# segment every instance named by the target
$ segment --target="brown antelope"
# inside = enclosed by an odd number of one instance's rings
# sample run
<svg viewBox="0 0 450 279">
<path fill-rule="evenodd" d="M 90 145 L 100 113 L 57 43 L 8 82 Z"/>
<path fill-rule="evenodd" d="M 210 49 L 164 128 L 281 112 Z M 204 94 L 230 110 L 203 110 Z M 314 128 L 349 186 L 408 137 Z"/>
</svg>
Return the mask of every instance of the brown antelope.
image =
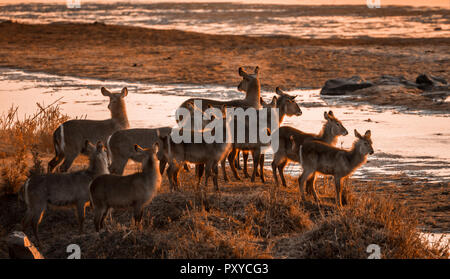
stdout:
<svg viewBox="0 0 450 279">
<path fill-rule="evenodd" d="M 112 136 L 108 138 L 107 144 L 108 154 L 111 162 L 110 167 L 110 173 L 122 175 L 125 167 L 129 159 L 130 159 L 136 162 L 142 162 L 142 159 L 139 154 L 135 150 L 135 144 L 137 144 L 143 148 L 148 148 L 158 141 L 160 148 L 162 145 L 157 134 L 158 133 L 161 135 L 167 135 L 171 133 L 172 127 L 162 127 L 160 128 L 156 128 L 150 129 L 144 128 L 128 129 L 116 131 Z M 166 157 L 157 157 L 160 162 L 160 169 L 161 175 L 164 171 L 168 161 Z M 196 110 L 200 110 L 191 102 L 187 102 L 187 110 L 192 114 Z M 194 129 L 193 122 L 185 124 L 190 124 L 190 127 L 185 127 L 184 123 L 180 123 L 180 127 Z M 209 120 L 202 119 L 202 127 L 204 127 L 211 121 Z M 163 154 L 161 151 L 159 154 Z"/>
<path fill-rule="evenodd" d="M 279 143 L 278 150 L 275 152 L 272 165 L 273 176 L 277 185 L 279 185 L 277 174 L 277 168 L 281 178 L 282 184 L 286 188 L 286 183 L 283 171 L 286 165 L 289 161 L 300 162 L 298 155 L 298 150 L 292 150 L 292 147 L 290 138 L 293 137 L 297 148 L 305 142 L 309 140 L 315 140 L 324 142 L 331 145 L 335 145 L 338 137 L 347 135 L 348 132 L 341 122 L 334 115 L 332 111 L 324 112 L 324 118 L 326 122 L 323 126 L 321 132 L 318 134 L 314 134 L 306 133 L 289 126 L 280 127 L 274 134 L 275 137 L 278 133 Z M 307 188 L 310 193 L 311 180 L 309 180 Z"/>
<path fill-rule="evenodd" d="M 260 166 L 260 178 L 263 183 L 265 182 L 263 173 L 264 161 L 264 156 L 261 152 L 261 149 L 264 145 L 259 142 L 254 143 L 250 143 L 246 141 L 245 143 L 240 143 L 235 140 L 233 144 L 233 149 L 230 153 L 228 157 L 228 161 L 234 176 L 237 180 L 241 180 L 236 170 L 234 163 L 236 159 L 237 150 L 246 150 L 251 151 L 253 159 L 253 171 L 251 181 L 254 183 L 258 166 Z M 276 104 L 275 106 L 278 110 L 278 121 L 277 125 L 279 126 L 283 120 L 285 116 L 300 116 L 302 112 L 299 106 L 294 100 L 296 96 L 292 96 L 285 93 L 277 86 L 276 92 L 279 96 L 276 100 Z M 267 123 L 265 123 L 266 127 L 270 127 L 273 116 L 272 114 L 272 110 L 267 110 Z M 248 135 L 249 133 L 249 128 L 246 124 L 245 130 L 246 128 L 245 134 Z M 257 123 L 258 128 L 263 124 Z M 260 113 L 259 109 L 256 113 Z"/>
<path fill-rule="evenodd" d="M 140 223 L 143 213 L 143 208 L 152 200 L 160 186 L 161 182 L 161 175 L 159 169 L 159 164 L 156 153 L 158 152 L 158 143 L 154 143 L 152 147 L 147 149 L 143 149 L 135 144 L 135 151 L 144 157 L 143 171 L 141 172 L 126 176 L 121 176 L 110 174 L 100 176 L 93 180 L 90 186 L 90 199 L 91 203 L 94 208 L 94 222 L 97 233 L 103 226 L 105 217 L 110 208 L 127 208 L 132 207 L 134 210 L 134 220 L 136 224 Z"/>
<path fill-rule="evenodd" d="M 154 143 L 158 142 L 159 146 L 163 146 L 157 134 L 164 135 L 169 135 L 172 129 L 171 127 L 162 127 L 160 128 L 155 128 L 151 129 L 143 128 L 129 129 L 116 131 L 107 141 L 107 147 L 111 163 L 109 169 L 111 174 L 115 174 L 122 175 L 125 167 L 129 159 L 130 159 L 136 162 L 143 162 L 143 158 L 141 153 L 136 152 L 135 147 L 136 144 L 144 148 L 150 148 Z M 167 158 L 163 157 L 158 157 L 160 164 L 159 168 L 162 175 L 167 163 Z"/>
<path fill-rule="evenodd" d="M 338 207 L 342 207 L 342 179 L 349 176 L 366 161 L 368 154 L 373 154 L 374 152 L 372 145 L 371 134 L 370 130 L 367 130 L 364 136 L 361 136 L 355 128 L 354 132 L 357 139 L 350 150 L 340 149 L 320 141 L 310 141 L 305 143 L 299 147 L 299 156 L 303 169 L 302 175 L 299 178 L 299 188 L 303 199 L 305 200 L 305 184 L 307 180 L 312 180 L 312 192 L 316 202 L 321 203 L 318 197 L 314 186 L 316 174 L 320 173 L 334 176 L 336 195 L 336 203 Z M 294 139 L 293 146 L 296 144 Z"/>
<path fill-rule="evenodd" d="M 250 151 L 248 150 L 237 150 L 235 166 L 236 166 L 236 169 L 241 169 L 239 159 L 239 155 L 242 151 L 243 159 L 243 171 L 245 178 L 249 178 L 248 169 L 247 165 L 249 154 Z M 276 108 L 277 102 L 277 97 L 273 96 L 272 100 L 270 103 L 266 103 L 261 97 L 260 102 L 262 107 L 270 109 L 271 108 Z M 263 166 L 264 165 L 264 161 L 260 161 L 264 159 L 264 156 L 261 156 L 259 164 Z M 256 175 L 256 177 L 260 175 L 258 169 Z M 280 90 L 277 86 L 276 91 Z"/>
<path fill-rule="evenodd" d="M 124 98 L 128 93 L 127 89 L 125 86 L 120 93 L 112 93 L 102 86 L 101 90 L 102 94 L 110 99 L 108 107 L 111 113 L 111 118 L 106 120 L 69 120 L 60 125 L 53 133 L 53 139 L 55 151 L 55 156 L 48 164 L 48 172 L 53 172 L 54 169 L 63 159 L 64 161 L 60 167 L 60 172 L 65 172 L 69 169 L 73 162 L 79 154 L 83 146 L 84 141 L 87 140 L 94 142 L 100 141 L 105 142 L 115 131 L 128 128 L 129 125 Z"/>
<path fill-rule="evenodd" d="M 182 103 L 180 107 L 188 108 L 188 103 L 196 103 L 196 101 L 201 101 L 202 106 L 201 110 L 204 111 L 211 107 L 211 106 L 219 108 L 226 107 L 240 107 L 247 108 L 249 107 L 260 108 L 260 92 L 261 88 L 258 76 L 259 70 L 258 65 L 255 69 L 254 74 L 249 74 L 240 67 L 239 70 L 239 75 L 244 79 L 239 83 L 238 88 L 239 91 L 245 92 L 245 98 L 241 99 L 225 101 L 215 100 L 200 98 L 191 98 Z"/>
<path fill-rule="evenodd" d="M 204 129 L 200 131 L 190 131 L 192 140 L 197 136 L 201 137 L 202 141 L 198 143 L 194 142 L 185 142 L 175 143 L 170 136 L 160 136 L 161 140 L 164 144 L 163 150 L 166 152 L 169 159 L 169 165 L 167 173 L 170 184 L 172 190 L 178 190 L 178 174 L 181 165 L 187 162 L 205 166 L 205 188 L 207 187 L 208 179 L 212 172 L 215 190 L 219 190 L 218 181 L 218 162 L 224 161 L 224 160 L 231 150 L 232 143 L 230 134 L 226 132 L 229 131 L 229 123 L 232 119 L 226 119 L 225 106 L 222 106 L 222 117 L 218 116 L 218 120 L 222 121 L 222 137 L 220 141 L 206 142 L 204 136 L 207 132 L 211 132 L 215 130 Z M 222 162 L 222 167 L 225 172 L 225 164 Z"/>
<path fill-rule="evenodd" d="M 188 108 L 190 103 L 194 103 L 197 101 L 201 101 L 202 106 L 201 110 L 204 111 L 212 106 L 221 109 L 224 107 L 236 107 L 247 108 L 252 107 L 257 109 L 261 107 L 260 101 L 261 97 L 260 89 L 261 90 L 259 79 L 258 76 L 259 71 L 259 67 L 255 66 L 254 74 L 249 74 L 240 67 L 238 71 L 239 75 L 244 79 L 239 83 L 238 88 L 239 91 L 245 92 L 245 98 L 243 99 L 224 101 L 207 99 L 199 98 L 192 98 L 187 100 L 180 105 L 180 107 Z M 202 168 L 204 167 L 200 167 L 199 171 L 196 172 L 201 180 Z M 229 181 L 228 180 L 225 170 L 224 172 L 224 177 L 225 181 Z M 198 163 L 197 166 L 201 166 Z M 225 169 L 224 165 L 222 168 Z M 185 167 L 186 170 L 186 164 Z"/>
<path fill-rule="evenodd" d="M 31 224 L 35 237 L 39 242 L 38 231 L 38 226 L 48 205 L 61 206 L 76 206 L 79 224 L 79 232 L 82 232 L 85 213 L 85 207 L 89 200 L 89 185 L 93 179 L 100 175 L 108 173 L 107 157 L 106 150 L 100 141 L 95 148 L 89 141 L 85 141 L 85 146 L 81 152 L 91 155 L 90 156 L 88 169 L 71 173 L 45 174 L 32 176 L 24 183 L 24 197 L 27 209 L 23 224 L 24 229 Z"/>
</svg>

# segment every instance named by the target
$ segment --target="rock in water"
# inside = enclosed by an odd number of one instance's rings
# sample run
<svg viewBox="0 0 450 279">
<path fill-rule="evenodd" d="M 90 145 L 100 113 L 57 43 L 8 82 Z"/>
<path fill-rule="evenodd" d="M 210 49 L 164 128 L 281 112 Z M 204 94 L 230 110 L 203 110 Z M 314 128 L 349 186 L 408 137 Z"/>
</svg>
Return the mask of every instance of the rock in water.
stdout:
<svg viewBox="0 0 450 279">
<path fill-rule="evenodd" d="M 320 93 L 322 95 L 345 95 L 356 90 L 370 87 L 374 84 L 364 81 L 360 76 L 354 76 L 350 78 L 339 78 L 327 80 Z"/>
<path fill-rule="evenodd" d="M 422 74 L 416 78 L 417 87 L 422 90 L 431 91 L 435 89 L 447 89 L 448 84 L 446 80 L 442 78 L 430 75 Z"/>
<path fill-rule="evenodd" d="M 7 240 L 9 252 L 10 259 L 45 259 L 42 255 L 28 238 L 23 232 L 15 231 L 9 235 Z"/>
</svg>

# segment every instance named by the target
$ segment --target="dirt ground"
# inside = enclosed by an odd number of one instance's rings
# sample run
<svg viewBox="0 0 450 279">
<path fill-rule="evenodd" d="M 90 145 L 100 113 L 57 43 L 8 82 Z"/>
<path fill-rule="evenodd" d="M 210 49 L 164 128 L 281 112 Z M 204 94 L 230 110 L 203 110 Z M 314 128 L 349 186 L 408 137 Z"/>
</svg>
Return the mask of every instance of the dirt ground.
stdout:
<svg viewBox="0 0 450 279">
<path fill-rule="evenodd" d="M 301 202 L 295 178 L 287 176 L 288 188 L 275 188 L 270 172 L 266 171 L 266 183 L 261 183 L 259 179 L 254 183 L 249 183 L 248 179 L 226 183 L 220 178 L 221 193 L 214 192 L 210 183 L 203 201 L 193 187 L 195 178 L 192 170 L 188 173 L 183 171 L 180 176 L 182 191 L 171 194 L 166 176 L 163 177 L 163 182 L 158 194 L 145 211 L 143 228 L 137 228 L 131 225 L 131 210 L 114 211 L 106 223 L 106 231 L 95 233 L 92 220 L 94 212 L 88 207 L 84 233 L 78 235 L 76 217 L 73 210 L 47 210 L 40 226 L 41 250 L 47 258 L 67 258 L 65 247 L 72 242 L 82 245 L 83 258 L 198 258 L 232 258 L 337 257 L 364 257 L 366 251 L 359 246 L 379 238 L 380 228 L 371 223 L 356 225 L 352 219 L 358 212 L 366 210 L 357 203 L 366 197 L 388 197 L 392 202 L 387 207 L 400 205 L 410 209 L 405 214 L 418 217 L 419 229 L 435 233 L 445 231 L 450 225 L 448 201 L 448 184 L 424 185 L 416 185 L 404 177 L 401 187 L 396 186 L 399 182 L 388 184 L 353 180 L 344 182 L 347 188 L 346 195 L 351 204 L 344 215 L 337 213 L 334 203 L 334 190 L 328 179 L 318 179 L 316 186 L 322 201 L 320 209 L 312 199 Z M 17 195 L 2 195 L 0 199 L 0 236 L 3 237 L 13 230 L 21 230 L 20 222 L 25 212 L 25 206 L 18 200 Z M 348 238 L 353 248 L 346 251 L 330 251 L 335 244 L 327 241 L 329 225 L 332 229 L 330 237 L 334 239 L 336 233 Z M 0 258 L 7 257 L 6 243 L 0 239 Z M 314 238 L 309 247 L 300 248 L 298 243 L 304 243 L 304 237 Z M 79 157 L 74 167 L 80 169 L 86 162 L 86 158 Z M 134 173 L 138 166 L 131 164 L 126 168 L 126 173 Z M 391 212 L 384 210 L 387 218 L 394 217 L 396 210 Z M 34 240 L 30 227 L 25 232 Z M 375 208 L 361 214 L 372 214 Z M 352 236 L 362 243 L 352 242 Z M 358 236 L 358 230 L 362 230 L 363 236 Z M 349 229 L 340 222 L 348 223 Z M 347 229 L 353 230 L 349 236 Z M 395 238 L 404 237 L 398 234 Z"/>
<path fill-rule="evenodd" d="M 158 30 L 134 27 L 104 25 L 100 23 L 88 24 L 69 24 L 57 23 L 45 25 L 29 25 L 3 21 L 0 25 L 0 66 L 62 75 L 155 83 L 178 83 L 213 84 L 237 86 L 240 78 L 236 72 L 241 65 L 250 69 L 257 65 L 261 68 L 260 77 L 263 89 L 273 90 L 277 85 L 284 89 L 303 88 L 320 88 L 329 78 L 357 76 L 368 78 L 384 74 L 401 75 L 413 81 L 420 73 L 432 74 L 450 80 L 450 56 L 448 52 L 449 38 L 415 39 L 382 38 L 334 39 L 302 39 L 283 36 L 273 37 L 255 37 L 224 35 L 212 35 L 172 30 Z M 388 98 L 390 105 L 403 105 L 413 108 L 423 108 L 449 111 L 448 103 L 436 104 L 429 98 L 404 98 L 400 97 Z M 365 98 L 361 101 L 371 102 L 372 98 Z M 379 99 L 373 102 L 380 104 Z"/>
</svg>

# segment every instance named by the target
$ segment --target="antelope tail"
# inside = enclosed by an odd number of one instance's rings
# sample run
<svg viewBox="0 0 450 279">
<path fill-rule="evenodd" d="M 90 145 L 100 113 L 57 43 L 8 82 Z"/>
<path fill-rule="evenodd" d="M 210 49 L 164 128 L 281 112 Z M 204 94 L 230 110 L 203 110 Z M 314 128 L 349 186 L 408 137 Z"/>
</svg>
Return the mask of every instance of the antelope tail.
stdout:
<svg viewBox="0 0 450 279">
<path fill-rule="evenodd" d="M 55 151 L 55 155 L 64 154 L 65 143 L 64 138 L 64 127 L 62 123 L 55 131 L 53 134 L 53 138 Z"/>
<path fill-rule="evenodd" d="M 299 148 L 299 156 L 300 164 L 303 166 L 302 150 L 302 145 L 300 145 Z"/>
<path fill-rule="evenodd" d="M 30 204 L 29 197 L 28 188 L 30 179 L 27 179 L 23 187 L 24 187 L 23 191 L 24 197 L 25 202 L 27 206 L 28 209 Z"/>
<path fill-rule="evenodd" d="M 110 145 L 110 140 L 112 136 L 111 134 L 107 139 L 106 146 L 107 150 L 108 164 L 109 165 L 113 164 L 112 163 L 112 159 L 113 161 Z"/>
<path fill-rule="evenodd" d="M 89 196 L 90 206 L 93 210 L 94 209 L 94 205 L 92 195 L 91 184 L 92 186 L 92 180 L 91 183 L 90 183 L 88 188 L 89 190 Z"/>
</svg>

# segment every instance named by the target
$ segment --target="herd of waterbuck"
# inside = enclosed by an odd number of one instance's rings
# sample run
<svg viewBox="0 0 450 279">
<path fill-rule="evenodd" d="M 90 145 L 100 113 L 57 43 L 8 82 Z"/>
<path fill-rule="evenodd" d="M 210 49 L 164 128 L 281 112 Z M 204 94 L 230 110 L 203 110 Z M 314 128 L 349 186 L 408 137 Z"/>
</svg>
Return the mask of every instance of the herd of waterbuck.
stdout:
<svg viewBox="0 0 450 279">
<path fill-rule="evenodd" d="M 239 67 L 239 74 L 242 78 L 237 90 L 245 92 L 245 99 L 224 101 L 196 98 L 188 99 L 179 107 L 188 112 L 177 118 L 178 128 L 164 127 L 149 129 L 130 129 L 126 111 L 125 98 L 129 92 L 124 87 L 120 93 L 112 93 L 104 88 L 100 89 L 103 95 L 109 97 L 108 108 L 111 112 L 111 118 L 106 120 L 70 120 L 60 125 L 53 133 L 55 156 L 48 164 L 48 174 L 32 175 L 22 187 L 21 195 L 27 206 L 26 214 L 23 220 L 24 229 L 31 224 L 34 234 L 38 241 L 38 226 L 48 205 L 76 206 L 80 232 L 82 231 L 86 205 L 93 205 L 95 229 L 99 231 L 110 208 L 134 208 L 134 222 L 141 222 L 144 206 L 151 201 L 161 184 L 161 176 L 166 168 L 171 191 L 179 189 L 178 174 L 182 167 L 188 169 L 187 163 L 195 165 L 199 185 L 203 173 L 205 173 L 205 188 L 211 175 L 215 190 L 219 190 L 218 179 L 219 163 L 223 171 L 224 181 L 229 181 L 225 169 L 226 159 L 236 180 L 241 180 L 235 168 L 240 168 L 239 153 L 244 155 L 244 174 L 247 178 L 247 158 L 250 151 L 253 158 L 253 170 L 251 181 L 257 176 L 264 182 L 264 155 L 261 150 L 272 144 L 274 155 L 272 166 L 274 180 L 278 186 L 277 170 L 280 176 L 282 185 L 286 186 L 283 170 L 289 161 L 299 162 L 304 170 L 298 180 L 301 196 L 305 200 L 305 189 L 320 203 L 314 185 L 317 172 L 335 177 L 336 205 L 342 207 L 342 179 L 348 176 L 360 166 L 373 151 L 370 129 L 362 136 L 355 130 L 356 140 L 349 151 L 335 147 L 337 138 L 348 134 L 347 130 L 331 111 L 324 113 L 325 122 L 319 134 L 306 133 L 289 126 L 279 127 L 285 116 L 298 116 L 302 114 L 300 107 L 294 100 L 296 96 L 289 95 L 277 88 L 271 103 L 265 103 L 260 95 L 259 67 L 253 73 L 249 74 Z M 81 153 L 89 156 L 89 168 L 76 172 L 67 172 L 76 158 Z M 143 172 L 122 176 L 124 169 L 129 159 L 143 164 Z M 230 116 L 230 108 L 253 111 L 257 117 L 238 118 L 235 114 Z M 197 124 L 186 124 L 189 116 L 201 115 Z M 198 140 L 190 141 L 176 140 L 175 135 L 182 134 Z M 252 130 L 269 136 L 268 141 L 258 137 L 252 137 Z M 52 173 L 61 162 L 58 173 Z M 245 136 L 237 136 L 243 130 Z M 214 139 L 209 141 L 205 134 Z"/>
</svg>

